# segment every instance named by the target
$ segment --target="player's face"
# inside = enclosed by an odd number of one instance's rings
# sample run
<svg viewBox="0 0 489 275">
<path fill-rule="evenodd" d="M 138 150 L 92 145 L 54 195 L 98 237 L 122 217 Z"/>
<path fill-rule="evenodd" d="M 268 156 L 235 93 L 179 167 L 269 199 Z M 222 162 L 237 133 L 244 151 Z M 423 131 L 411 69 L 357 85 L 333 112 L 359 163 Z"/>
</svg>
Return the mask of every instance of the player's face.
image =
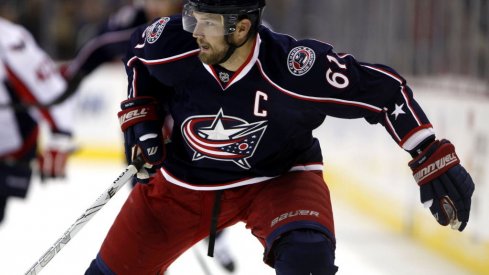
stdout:
<svg viewBox="0 0 489 275">
<path fill-rule="evenodd" d="M 229 47 L 224 38 L 224 26 L 222 22 L 222 18 L 220 15 L 205 13 L 201 13 L 195 12 L 194 14 L 196 21 L 196 25 L 193 34 L 200 48 L 199 58 L 204 63 L 211 65 L 216 64 L 224 58 Z"/>
</svg>

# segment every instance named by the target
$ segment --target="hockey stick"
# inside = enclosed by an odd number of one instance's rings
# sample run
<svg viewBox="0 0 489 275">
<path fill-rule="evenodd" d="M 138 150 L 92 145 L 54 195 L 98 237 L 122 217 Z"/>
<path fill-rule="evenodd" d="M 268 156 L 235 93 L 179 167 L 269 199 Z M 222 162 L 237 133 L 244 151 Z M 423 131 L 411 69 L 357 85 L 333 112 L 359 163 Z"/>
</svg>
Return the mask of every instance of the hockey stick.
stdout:
<svg viewBox="0 0 489 275">
<path fill-rule="evenodd" d="M 200 254 L 200 253 L 195 247 L 193 248 L 192 248 L 194 255 L 196 258 L 205 275 L 212 275 L 209 268 L 204 259 Z"/>
<path fill-rule="evenodd" d="M 40 258 L 24 275 L 37 275 L 58 253 L 81 229 L 116 193 L 124 185 L 135 175 L 145 162 L 141 158 L 137 158 L 126 168 L 104 193 L 101 194 L 97 199 L 68 229 L 48 250 Z"/>
<path fill-rule="evenodd" d="M 64 93 L 54 100 L 45 104 L 36 102 L 31 103 L 23 102 L 18 102 L 4 103 L 0 103 L 0 110 L 3 109 L 9 109 L 14 111 L 15 112 L 24 112 L 30 109 L 48 109 L 56 105 L 60 104 L 69 98 L 73 94 L 69 93 Z"/>
<path fill-rule="evenodd" d="M 48 109 L 54 106 L 62 103 L 73 95 L 74 95 L 86 74 L 79 72 L 69 81 L 67 83 L 67 87 L 64 92 L 57 97 L 53 100 L 47 103 L 31 102 L 18 102 L 4 103 L 0 103 L 0 109 L 10 109 L 16 112 L 24 112 L 32 108 L 43 109 Z M 15 91 L 9 84 L 7 81 L 5 84 L 8 90 Z"/>
</svg>

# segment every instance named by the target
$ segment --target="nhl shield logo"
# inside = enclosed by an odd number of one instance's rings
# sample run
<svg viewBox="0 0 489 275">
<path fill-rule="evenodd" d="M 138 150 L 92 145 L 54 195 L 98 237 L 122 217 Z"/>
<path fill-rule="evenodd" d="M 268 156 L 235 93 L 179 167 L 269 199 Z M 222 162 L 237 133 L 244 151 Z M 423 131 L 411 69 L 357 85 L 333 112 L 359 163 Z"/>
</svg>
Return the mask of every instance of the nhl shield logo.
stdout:
<svg viewBox="0 0 489 275">
<path fill-rule="evenodd" d="M 298 46 L 291 50 L 288 56 L 287 61 L 289 71 L 294 75 L 299 76 L 306 74 L 312 67 L 314 63 L 316 58 L 316 54 L 311 48 L 303 46 Z"/>
<path fill-rule="evenodd" d="M 249 123 L 240 118 L 224 115 L 222 108 L 217 115 L 213 115 L 195 116 L 187 118 L 181 126 L 181 131 L 184 138 L 188 145 L 194 151 L 193 162 L 205 158 L 221 161 L 227 161 L 232 162 L 244 169 L 250 169 L 251 166 L 246 159 L 252 157 L 267 127 L 267 121 L 262 121 Z"/>
<path fill-rule="evenodd" d="M 156 42 L 162 33 L 166 25 L 170 20 L 170 18 L 168 17 L 162 17 L 147 28 L 145 33 L 146 37 L 146 41 L 150 44 L 152 44 Z"/>
<path fill-rule="evenodd" d="M 229 82 L 230 78 L 228 73 L 224 72 L 219 72 L 219 77 L 221 81 L 225 83 Z"/>
</svg>

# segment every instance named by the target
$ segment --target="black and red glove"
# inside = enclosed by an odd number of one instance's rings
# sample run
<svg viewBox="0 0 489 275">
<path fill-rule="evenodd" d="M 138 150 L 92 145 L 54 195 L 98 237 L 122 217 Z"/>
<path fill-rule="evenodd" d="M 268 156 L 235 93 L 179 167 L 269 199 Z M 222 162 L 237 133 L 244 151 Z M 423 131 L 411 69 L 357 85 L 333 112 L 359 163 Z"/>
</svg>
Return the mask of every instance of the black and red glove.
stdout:
<svg viewBox="0 0 489 275">
<path fill-rule="evenodd" d="M 462 166 L 453 146 L 447 139 L 432 141 L 419 155 L 409 162 L 409 166 L 413 171 L 413 175 L 420 188 L 420 197 L 423 204 L 428 207 L 438 223 L 444 226 L 450 224 L 453 229 L 463 231 L 468 222 L 471 205 L 471 198 L 474 191 L 474 182 L 463 166 Z"/>
<path fill-rule="evenodd" d="M 157 113 L 157 103 L 152 97 L 137 97 L 126 100 L 121 103 L 121 110 L 118 114 L 119 120 L 124 136 L 125 153 L 127 162 L 131 163 L 137 156 L 141 155 L 146 163 L 144 168 L 156 168 L 161 166 L 165 155 L 164 144 L 162 129 L 162 120 Z M 137 176 L 140 182 L 146 182 L 149 177 L 146 169 L 141 169 Z"/>
</svg>

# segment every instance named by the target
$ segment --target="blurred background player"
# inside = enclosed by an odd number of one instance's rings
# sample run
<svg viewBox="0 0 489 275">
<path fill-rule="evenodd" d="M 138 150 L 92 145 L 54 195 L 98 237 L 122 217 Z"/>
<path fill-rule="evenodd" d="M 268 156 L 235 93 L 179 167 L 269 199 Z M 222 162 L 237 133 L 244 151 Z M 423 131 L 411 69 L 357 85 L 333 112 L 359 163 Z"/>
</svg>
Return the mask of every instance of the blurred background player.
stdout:
<svg viewBox="0 0 489 275">
<path fill-rule="evenodd" d="M 183 5 L 183 0 L 144 0 L 140 1 L 136 1 L 131 5 L 124 6 L 111 16 L 101 27 L 97 34 L 92 38 L 81 48 L 73 59 L 61 67 L 61 71 L 68 84 L 67 88 L 63 94 L 52 103 L 56 103 L 61 102 L 75 93 L 83 80 L 100 66 L 106 63 L 115 61 L 119 62 L 127 50 L 131 35 L 138 26 L 149 23 L 157 18 L 181 13 Z M 215 248 L 215 258 L 220 265 L 229 272 L 235 271 L 235 262 L 228 246 L 225 232 L 219 232 L 216 239 Z M 171 117 L 167 116 L 164 127 L 165 137 L 168 138 L 171 134 L 171 128 L 173 123 Z M 132 181 L 134 186 L 137 181 Z"/>
<path fill-rule="evenodd" d="M 154 18 L 180 13 L 182 8 L 182 0 L 143 0 L 141 1 L 134 1 L 134 4 L 124 6 L 110 16 L 108 20 L 104 22 L 94 37 L 89 40 L 78 52 L 76 57 L 62 67 L 62 73 L 68 82 L 68 87 L 63 97 L 67 97 L 74 93 L 83 79 L 90 74 L 101 65 L 108 62 L 119 61 L 125 53 L 130 39 L 130 36 L 137 26 L 151 22 Z"/>
<path fill-rule="evenodd" d="M 68 156 L 73 152 L 75 147 L 72 141 L 72 113 L 74 101 L 71 99 L 50 108 L 32 108 L 27 106 L 39 106 L 51 101 L 63 93 L 66 84 L 52 60 L 37 44 L 29 32 L 22 27 L 0 17 L 0 91 L 0 141 L 0 223 L 4 218 L 8 197 L 25 198 L 30 184 L 32 173 L 31 163 L 38 157 L 38 164 L 41 179 L 65 177 L 65 169 Z M 41 135 L 40 124 L 42 120 L 49 126 L 50 134 L 44 146 L 42 154 L 38 155 L 38 147 Z"/>
</svg>

